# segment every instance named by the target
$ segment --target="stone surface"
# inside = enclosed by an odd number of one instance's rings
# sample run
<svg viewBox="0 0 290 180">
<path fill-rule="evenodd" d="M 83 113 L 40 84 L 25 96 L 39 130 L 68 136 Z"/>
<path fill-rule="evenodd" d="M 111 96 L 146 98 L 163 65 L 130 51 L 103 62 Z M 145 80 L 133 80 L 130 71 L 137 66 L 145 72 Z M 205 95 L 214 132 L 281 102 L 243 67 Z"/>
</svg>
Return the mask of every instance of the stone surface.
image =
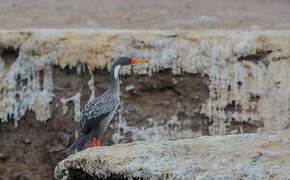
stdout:
<svg viewBox="0 0 290 180">
<path fill-rule="evenodd" d="M 127 144 L 121 144 L 105 147 L 101 147 L 89 148 L 68 157 L 59 163 L 55 169 L 55 177 L 58 179 L 75 179 L 83 177 L 90 178 L 98 178 L 109 179 L 113 177 L 117 177 L 121 179 L 132 179 L 136 178 L 153 179 L 288 179 L 290 176 L 290 131 L 286 130 L 275 134 L 263 134 L 216 136 L 205 136 L 193 139 L 187 139 L 174 141 L 146 142 L 141 141 Z"/>
</svg>

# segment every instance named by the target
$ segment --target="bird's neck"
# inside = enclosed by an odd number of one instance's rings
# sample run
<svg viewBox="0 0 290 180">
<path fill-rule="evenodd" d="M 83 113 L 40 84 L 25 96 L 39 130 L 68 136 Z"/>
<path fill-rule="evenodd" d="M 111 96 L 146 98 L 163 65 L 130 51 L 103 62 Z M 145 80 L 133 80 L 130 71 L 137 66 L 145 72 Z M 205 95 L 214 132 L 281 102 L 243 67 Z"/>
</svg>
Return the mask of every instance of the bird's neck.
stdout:
<svg viewBox="0 0 290 180">
<path fill-rule="evenodd" d="M 120 92 L 120 88 L 119 75 L 119 71 L 121 67 L 121 65 L 116 65 L 112 67 L 111 72 L 111 85 L 112 83 L 111 89 L 113 92 L 118 93 Z"/>
</svg>

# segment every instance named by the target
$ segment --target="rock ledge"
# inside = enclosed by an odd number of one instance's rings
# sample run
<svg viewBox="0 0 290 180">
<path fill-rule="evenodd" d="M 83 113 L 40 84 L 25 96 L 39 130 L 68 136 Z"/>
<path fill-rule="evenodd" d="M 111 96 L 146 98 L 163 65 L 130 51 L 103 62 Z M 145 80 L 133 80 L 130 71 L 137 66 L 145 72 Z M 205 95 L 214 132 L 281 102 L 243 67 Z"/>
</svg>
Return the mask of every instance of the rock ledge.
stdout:
<svg viewBox="0 0 290 180">
<path fill-rule="evenodd" d="M 58 179 L 110 179 L 114 178 L 121 179 L 217 179 L 265 179 L 287 179 L 290 175 L 290 130 L 285 130 L 278 134 L 251 134 L 220 136 L 205 136 L 193 139 L 188 139 L 173 141 L 149 142 L 137 142 L 125 144 L 120 144 L 107 147 L 102 147 L 90 148 L 72 155 L 59 163 L 55 169 L 55 177 Z"/>
</svg>

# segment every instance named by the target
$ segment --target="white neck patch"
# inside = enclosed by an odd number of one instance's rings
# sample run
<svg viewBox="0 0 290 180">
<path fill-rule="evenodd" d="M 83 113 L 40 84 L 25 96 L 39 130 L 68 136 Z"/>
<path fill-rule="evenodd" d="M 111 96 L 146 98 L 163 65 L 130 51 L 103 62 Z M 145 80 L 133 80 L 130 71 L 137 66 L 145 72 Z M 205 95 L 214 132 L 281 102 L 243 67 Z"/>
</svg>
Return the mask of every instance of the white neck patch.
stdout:
<svg viewBox="0 0 290 180">
<path fill-rule="evenodd" d="M 117 79 L 118 77 L 118 75 L 121 65 L 119 65 L 115 67 L 114 72 L 114 78 Z"/>
</svg>

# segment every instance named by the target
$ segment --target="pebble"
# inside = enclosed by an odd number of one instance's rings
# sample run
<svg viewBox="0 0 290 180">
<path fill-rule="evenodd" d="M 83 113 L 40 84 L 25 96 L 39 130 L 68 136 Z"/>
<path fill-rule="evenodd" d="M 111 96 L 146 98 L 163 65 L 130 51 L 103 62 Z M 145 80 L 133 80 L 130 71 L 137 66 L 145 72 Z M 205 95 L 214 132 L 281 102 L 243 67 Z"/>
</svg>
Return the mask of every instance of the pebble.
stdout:
<svg viewBox="0 0 290 180">
<path fill-rule="evenodd" d="M 130 86 L 126 86 L 125 91 L 126 89 L 126 93 L 127 92 L 133 91 L 136 87 L 133 85 L 128 85 Z"/>
<path fill-rule="evenodd" d="M 31 144 L 33 142 L 29 139 L 24 139 L 21 141 L 25 144 Z"/>
</svg>

